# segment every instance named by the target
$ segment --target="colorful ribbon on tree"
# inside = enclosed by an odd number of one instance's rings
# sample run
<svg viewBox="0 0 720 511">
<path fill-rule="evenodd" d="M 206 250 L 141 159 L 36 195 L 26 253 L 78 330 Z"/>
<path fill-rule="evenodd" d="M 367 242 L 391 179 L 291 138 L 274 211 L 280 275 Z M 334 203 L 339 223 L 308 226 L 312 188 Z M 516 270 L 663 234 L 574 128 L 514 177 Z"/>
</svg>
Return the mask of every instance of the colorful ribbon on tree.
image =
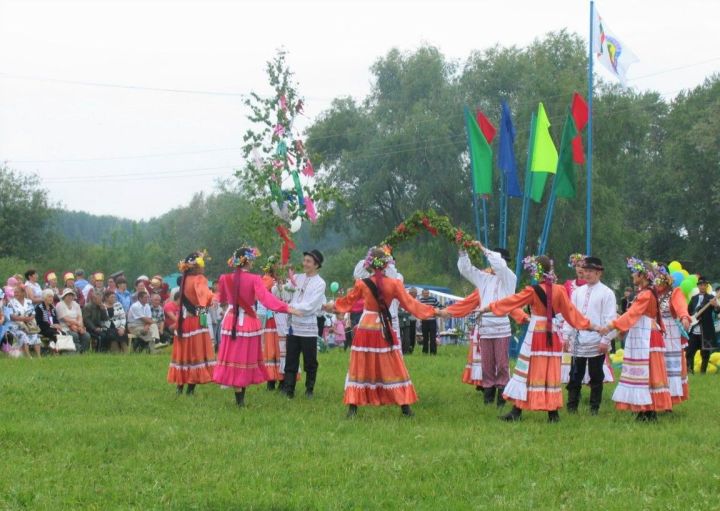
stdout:
<svg viewBox="0 0 720 511">
<path fill-rule="evenodd" d="M 284 265 L 288 263 L 290 258 L 290 252 L 297 247 L 290 237 L 289 232 L 287 228 L 281 225 L 276 227 L 276 230 L 283 242 L 281 249 L 281 263 Z"/>
</svg>

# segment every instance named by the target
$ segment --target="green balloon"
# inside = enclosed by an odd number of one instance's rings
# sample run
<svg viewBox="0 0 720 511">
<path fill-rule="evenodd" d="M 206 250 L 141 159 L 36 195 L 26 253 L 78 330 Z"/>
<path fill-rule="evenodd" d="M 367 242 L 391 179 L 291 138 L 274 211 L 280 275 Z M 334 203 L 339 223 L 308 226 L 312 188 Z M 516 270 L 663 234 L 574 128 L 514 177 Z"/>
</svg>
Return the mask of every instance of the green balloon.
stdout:
<svg viewBox="0 0 720 511">
<path fill-rule="evenodd" d="M 694 288 L 696 284 L 697 285 L 698 280 L 698 276 L 695 274 L 691 274 L 685 279 L 690 281 L 693 282 L 693 286 Z"/>
<path fill-rule="evenodd" d="M 339 290 L 340 286 L 338 282 L 335 281 L 330 284 L 330 289 L 332 293 L 336 293 Z"/>
<path fill-rule="evenodd" d="M 689 277 L 685 279 L 684 279 L 680 285 L 680 287 L 683 293 L 687 296 L 692 292 L 696 285 L 695 281 L 694 283 Z"/>
</svg>

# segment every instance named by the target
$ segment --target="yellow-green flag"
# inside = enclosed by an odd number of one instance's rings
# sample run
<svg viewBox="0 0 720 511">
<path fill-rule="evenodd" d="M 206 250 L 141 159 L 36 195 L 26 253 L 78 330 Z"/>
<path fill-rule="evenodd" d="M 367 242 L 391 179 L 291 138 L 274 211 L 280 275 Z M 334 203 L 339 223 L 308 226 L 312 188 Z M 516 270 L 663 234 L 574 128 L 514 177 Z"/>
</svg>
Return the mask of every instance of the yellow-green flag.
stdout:
<svg viewBox="0 0 720 511">
<path fill-rule="evenodd" d="M 533 172 L 532 177 L 531 199 L 536 202 L 541 202 L 548 174 L 556 172 L 558 160 L 558 153 L 551 137 L 549 129 L 551 125 L 542 102 L 540 101 L 534 129 L 534 137 L 532 149 L 531 171 Z"/>
</svg>

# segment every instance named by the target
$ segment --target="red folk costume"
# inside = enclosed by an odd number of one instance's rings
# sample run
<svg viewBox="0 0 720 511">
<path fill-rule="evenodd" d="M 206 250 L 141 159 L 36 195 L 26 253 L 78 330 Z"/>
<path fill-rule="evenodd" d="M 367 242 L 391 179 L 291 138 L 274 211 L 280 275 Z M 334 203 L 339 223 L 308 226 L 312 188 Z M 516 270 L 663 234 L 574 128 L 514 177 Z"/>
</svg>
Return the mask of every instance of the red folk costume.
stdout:
<svg viewBox="0 0 720 511">
<path fill-rule="evenodd" d="M 610 327 L 629 333 L 625 339 L 624 358 L 620 378 L 612 398 L 618 410 L 629 410 L 633 412 L 652 412 L 672 410 L 672 401 L 669 389 L 664 355 L 663 324 L 660 314 L 658 301 L 652 291 L 647 288 L 641 290 L 626 313 L 611 322 Z"/>
<path fill-rule="evenodd" d="M 171 360 L 167 376 L 168 383 L 176 384 L 181 392 L 184 384 L 189 384 L 188 393 L 192 393 L 195 384 L 202 384 L 211 382 L 213 378 L 213 370 L 216 363 L 212 341 L 206 321 L 203 321 L 204 309 L 212 303 L 213 295 L 208 286 L 208 282 L 204 274 L 192 274 L 184 272 L 183 281 L 181 287 L 181 305 L 178 317 L 178 324 L 174 336 Z M 203 256 L 197 253 L 194 259 L 199 259 Z"/>
<path fill-rule="evenodd" d="M 563 407 L 563 397 L 561 387 L 561 367 L 562 343 L 557 331 L 552 331 L 552 341 L 549 342 L 547 334 L 547 309 L 533 287 L 529 286 L 520 292 L 490 304 L 489 309 L 496 315 L 506 315 L 529 304 L 531 312 L 530 322 L 527 333 L 523 341 L 513 374 L 504 392 L 504 399 L 514 401 L 514 406 L 520 409 L 550 411 L 555 411 Z M 590 329 L 590 321 L 577 310 L 568 299 L 563 285 L 546 283 L 541 285 L 549 299 L 551 295 L 552 314 L 560 313 L 576 329 L 585 330 Z"/>
<path fill-rule="evenodd" d="M 257 301 L 271 311 L 288 313 L 288 305 L 278 299 L 269 292 L 259 276 L 238 268 L 233 273 L 221 275 L 219 282 L 220 302 L 229 304 L 221 328 L 221 341 L 217 365 L 214 372 L 213 380 L 220 385 L 238 388 L 244 388 L 252 384 L 259 384 L 268 380 L 268 375 L 264 364 L 261 346 L 262 326 L 261 322 L 252 306 Z"/>
<path fill-rule="evenodd" d="M 346 296 L 337 299 L 335 306 L 336 312 L 345 313 L 350 311 L 357 300 L 363 299 L 365 307 L 352 341 L 350 364 L 345 383 L 344 404 L 349 405 L 361 406 L 368 405 L 409 405 L 417 401 L 417 396 L 401 354 L 401 345 L 394 330 L 390 328 L 393 343 L 389 345 L 384 336 L 379 311 L 379 306 L 371 291 L 362 280 L 358 280 Z M 401 307 L 419 319 L 428 319 L 434 317 L 434 308 L 420 303 L 408 294 L 400 280 L 374 275 L 369 278 L 374 282 L 385 303 L 389 304 L 393 299 L 399 300 Z"/>
<path fill-rule="evenodd" d="M 660 310 L 665 330 L 664 334 L 665 348 L 665 361 L 670 393 L 673 405 L 689 399 L 689 393 L 686 358 L 683 353 L 688 344 L 687 332 L 683 334 L 678 323 L 684 319 L 690 320 L 687 302 L 679 286 L 672 290 L 668 287 L 660 291 Z"/>
</svg>

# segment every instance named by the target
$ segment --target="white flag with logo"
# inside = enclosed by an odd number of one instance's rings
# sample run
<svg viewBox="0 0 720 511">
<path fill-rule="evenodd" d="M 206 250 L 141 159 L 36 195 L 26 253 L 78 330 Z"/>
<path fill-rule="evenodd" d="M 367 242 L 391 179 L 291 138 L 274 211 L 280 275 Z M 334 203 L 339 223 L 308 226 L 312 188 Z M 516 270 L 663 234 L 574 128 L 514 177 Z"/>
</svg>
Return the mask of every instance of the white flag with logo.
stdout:
<svg viewBox="0 0 720 511">
<path fill-rule="evenodd" d="M 624 85 L 626 85 L 627 77 L 627 70 L 630 65 L 639 60 L 636 56 L 608 27 L 596 8 L 593 11 L 593 34 L 592 49 L 599 62 L 614 76 Z"/>
</svg>

